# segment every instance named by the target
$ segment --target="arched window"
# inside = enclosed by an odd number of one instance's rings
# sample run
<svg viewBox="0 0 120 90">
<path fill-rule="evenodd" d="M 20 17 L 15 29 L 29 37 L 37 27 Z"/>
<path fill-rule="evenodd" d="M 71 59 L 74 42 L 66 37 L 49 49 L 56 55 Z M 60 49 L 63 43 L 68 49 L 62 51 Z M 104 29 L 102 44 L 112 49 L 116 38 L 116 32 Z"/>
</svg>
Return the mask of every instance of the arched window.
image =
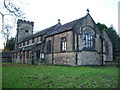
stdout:
<svg viewBox="0 0 120 90">
<path fill-rule="evenodd" d="M 85 28 L 83 31 L 83 49 L 86 50 L 94 50 L 95 48 L 95 33 L 93 29 L 89 27 L 90 28 Z"/>
</svg>

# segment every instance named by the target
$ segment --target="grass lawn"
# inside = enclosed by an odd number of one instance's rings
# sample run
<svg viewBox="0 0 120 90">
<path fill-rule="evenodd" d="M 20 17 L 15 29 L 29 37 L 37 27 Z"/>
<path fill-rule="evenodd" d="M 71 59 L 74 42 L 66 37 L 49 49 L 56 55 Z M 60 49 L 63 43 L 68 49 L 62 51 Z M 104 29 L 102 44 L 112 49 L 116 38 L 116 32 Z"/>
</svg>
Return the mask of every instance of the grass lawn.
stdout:
<svg viewBox="0 0 120 90">
<path fill-rule="evenodd" d="M 65 66 L 45 65 L 31 65 L 23 64 L 7 63 L 3 63 L 2 70 L 2 87 L 5 88 L 118 88 L 118 68 L 116 67 L 107 67 L 103 66 L 93 67 L 87 67 L 79 66 L 75 67 Z"/>
</svg>

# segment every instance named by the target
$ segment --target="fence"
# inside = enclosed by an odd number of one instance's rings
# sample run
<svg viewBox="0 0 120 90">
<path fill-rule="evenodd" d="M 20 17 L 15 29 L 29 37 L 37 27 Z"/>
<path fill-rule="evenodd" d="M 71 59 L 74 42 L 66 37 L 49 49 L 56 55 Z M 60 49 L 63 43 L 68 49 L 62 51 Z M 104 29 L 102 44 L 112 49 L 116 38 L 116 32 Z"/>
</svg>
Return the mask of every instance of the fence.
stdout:
<svg viewBox="0 0 120 90">
<path fill-rule="evenodd" d="M 0 52 L 0 62 L 11 62 L 12 60 L 9 52 Z"/>
</svg>

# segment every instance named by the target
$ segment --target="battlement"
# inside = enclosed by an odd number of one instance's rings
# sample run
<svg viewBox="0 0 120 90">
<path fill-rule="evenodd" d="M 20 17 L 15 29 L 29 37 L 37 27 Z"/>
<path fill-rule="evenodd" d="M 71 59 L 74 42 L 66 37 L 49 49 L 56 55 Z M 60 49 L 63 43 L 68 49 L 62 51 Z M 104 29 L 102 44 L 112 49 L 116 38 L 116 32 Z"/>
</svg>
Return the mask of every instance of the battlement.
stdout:
<svg viewBox="0 0 120 90">
<path fill-rule="evenodd" d="M 32 25 L 32 28 L 34 26 L 34 22 L 30 21 L 29 21 L 18 19 L 17 24 L 19 25 L 20 24 L 24 24 L 24 23 Z"/>
</svg>

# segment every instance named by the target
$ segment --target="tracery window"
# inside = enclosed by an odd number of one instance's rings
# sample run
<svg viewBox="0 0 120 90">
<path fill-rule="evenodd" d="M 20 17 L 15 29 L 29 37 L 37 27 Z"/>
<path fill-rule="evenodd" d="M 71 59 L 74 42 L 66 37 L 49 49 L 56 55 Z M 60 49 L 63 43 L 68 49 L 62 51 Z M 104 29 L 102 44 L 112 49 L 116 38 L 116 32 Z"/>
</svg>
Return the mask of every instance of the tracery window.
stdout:
<svg viewBox="0 0 120 90">
<path fill-rule="evenodd" d="M 86 50 L 94 50 L 95 46 L 95 34 L 94 30 L 89 29 L 85 29 L 84 31 L 83 29 L 83 49 Z"/>
</svg>

